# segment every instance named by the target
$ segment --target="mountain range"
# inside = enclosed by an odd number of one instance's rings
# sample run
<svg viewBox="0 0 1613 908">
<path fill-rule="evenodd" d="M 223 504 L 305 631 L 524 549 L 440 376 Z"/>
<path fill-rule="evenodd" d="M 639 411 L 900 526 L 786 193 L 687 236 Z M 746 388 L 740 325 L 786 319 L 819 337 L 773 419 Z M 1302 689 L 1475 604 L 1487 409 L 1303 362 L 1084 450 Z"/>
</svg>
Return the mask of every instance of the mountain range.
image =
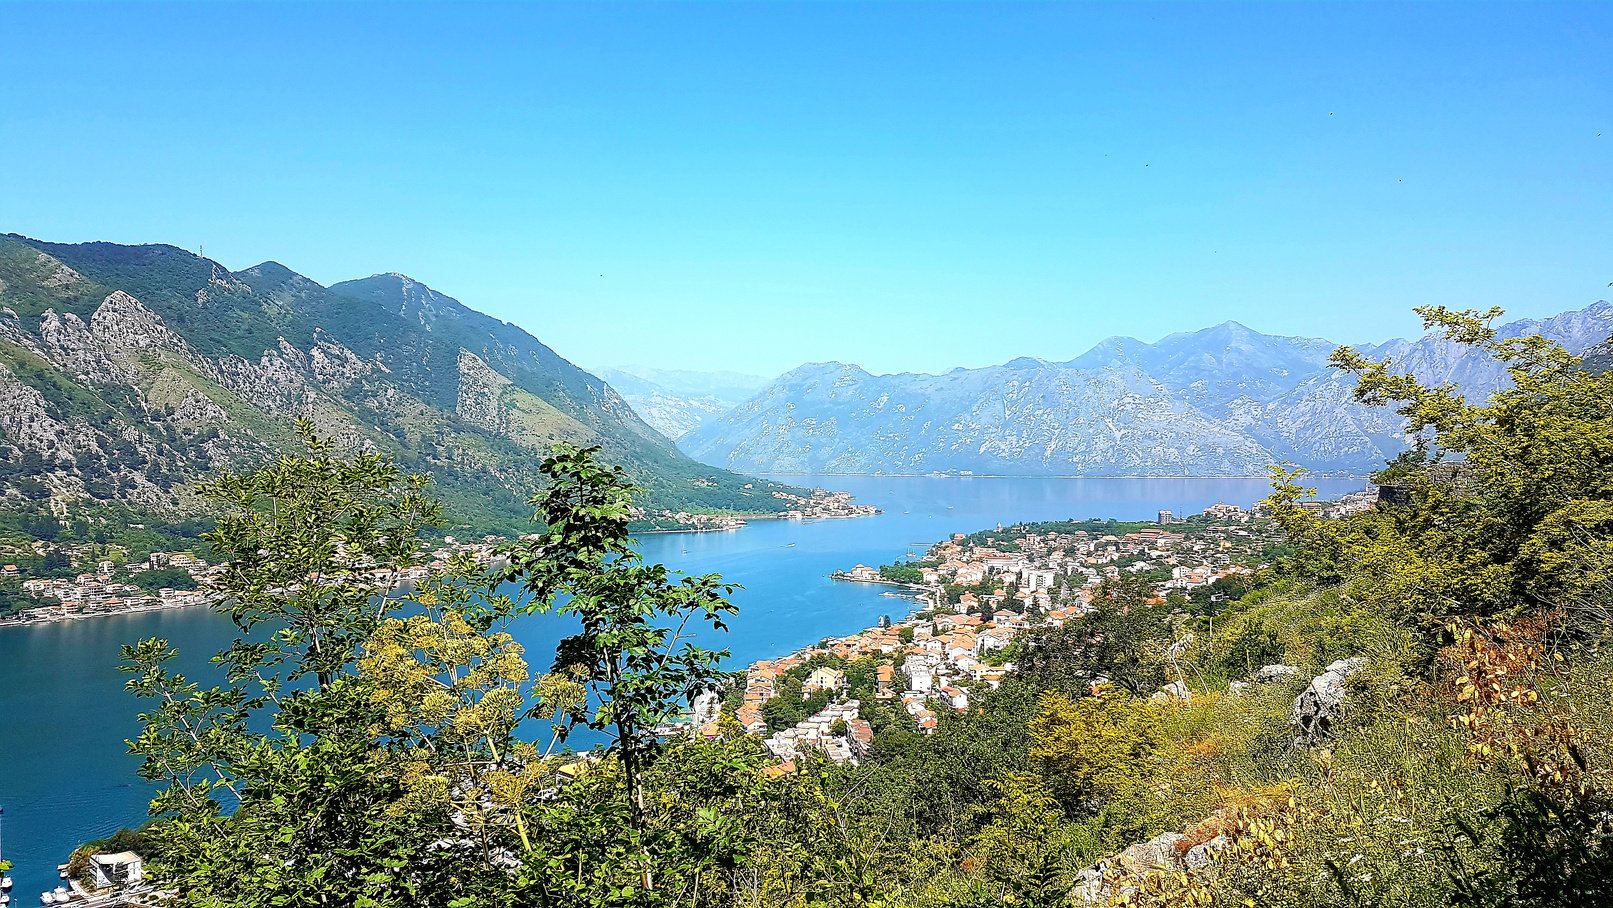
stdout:
<svg viewBox="0 0 1613 908">
<path fill-rule="evenodd" d="M 326 287 L 273 261 L 237 272 L 189 251 L 166 245 L 64 244 L 0 235 L 0 465 L 4 504 L 64 512 L 81 504 L 116 505 L 146 514 L 199 514 L 191 482 L 218 469 L 248 467 L 295 448 L 294 420 L 305 416 L 346 447 L 391 453 L 405 468 L 430 472 L 460 526 L 504 530 L 528 525 L 526 498 L 538 487 L 538 460 L 556 440 L 597 446 L 646 490 L 643 503 L 651 510 L 776 512 L 787 506 L 771 493 L 792 488 L 702 466 L 644 422 L 609 384 L 571 363 L 519 327 L 485 315 L 400 273 L 379 274 Z"/>
<path fill-rule="evenodd" d="M 1172 334 L 1152 344 L 1128 337 L 1109 338 L 1066 363 L 1024 357 L 996 366 L 931 374 L 873 375 L 854 365 L 836 362 L 806 364 L 785 374 L 739 406 L 698 426 L 680 440 L 680 447 L 700 460 L 749 473 L 893 473 L 968 472 L 979 474 L 1105 476 L 1259 476 L 1275 463 L 1292 462 L 1323 473 L 1363 475 L 1405 448 L 1401 419 L 1388 409 L 1361 406 L 1350 396 L 1354 381 L 1326 366 L 1334 341 L 1262 334 L 1233 321 L 1202 330 Z M 1486 396 L 1509 380 L 1503 366 L 1438 336 L 1357 346 L 1362 352 L 1432 382 L 1453 382 L 1470 395 Z M 1503 338 L 1541 333 L 1579 354 L 1613 336 L 1613 306 L 1599 302 L 1543 320 L 1521 320 L 1499 327 Z"/>
<path fill-rule="evenodd" d="M 765 377 L 725 371 L 709 372 L 682 370 L 665 370 L 636 366 L 596 369 L 594 373 L 609 382 L 647 423 L 668 437 L 676 440 L 748 399 L 770 382 Z"/>
</svg>

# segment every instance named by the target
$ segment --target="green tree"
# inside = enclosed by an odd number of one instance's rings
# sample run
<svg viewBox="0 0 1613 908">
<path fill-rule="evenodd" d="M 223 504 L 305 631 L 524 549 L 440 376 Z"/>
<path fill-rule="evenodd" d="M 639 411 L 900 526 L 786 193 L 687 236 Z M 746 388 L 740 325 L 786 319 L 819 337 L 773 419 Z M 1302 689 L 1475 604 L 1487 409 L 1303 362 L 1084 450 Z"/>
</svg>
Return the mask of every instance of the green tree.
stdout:
<svg viewBox="0 0 1613 908">
<path fill-rule="evenodd" d="M 532 500 L 543 530 L 509 549 L 509 578 L 520 583 L 533 599 L 522 609 L 531 612 L 557 611 L 577 618 L 582 628 L 561 642 L 555 666 L 584 680 L 593 709 L 566 717 L 568 722 L 608 733 L 621 764 L 630 807 L 630 832 L 641 859 L 640 877 L 645 890 L 655 891 L 656 881 L 644 791 L 645 773 L 660 749 L 655 729 L 676 719 L 684 703 L 720 684 L 719 660 L 727 654 L 694 646 L 689 623 L 726 630 L 725 617 L 738 611 L 726 598 L 734 589 L 715 575 L 683 576 L 642 561 L 627 530 L 633 517 L 632 487 L 621 469 L 596 462 L 597 448 L 557 447 L 540 469 L 551 485 Z"/>
<path fill-rule="evenodd" d="M 923 573 L 921 568 L 907 563 L 883 564 L 879 569 L 880 576 L 884 579 L 905 584 L 921 584 L 923 580 Z"/>
<path fill-rule="evenodd" d="M 1072 894 L 1075 839 L 1067 829 L 1056 803 L 1038 777 L 1025 773 L 1014 773 L 988 783 L 996 798 L 980 807 L 981 813 L 991 821 L 969 842 L 973 863 L 978 863 L 985 883 L 983 897 L 966 900 L 965 905 L 1012 905 L 1027 908 L 1059 908 L 1072 903 Z"/>
<path fill-rule="evenodd" d="M 310 455 L 284 458 L 247 475 L 226 473 L 201 487 L 202 494 L 222 510 L 215 529 L 203 537 L 225 562 L 218 588 L 228 615 L 244 634 L 267 623 L 276 629 L 267 643 L 239 640 L 220 657 L 234 681 L 256 680 L 275 691 L 310 677 L 312 690 L 292 690 L 286 695 L 313 731 L 328 717 L 320 698 L 354 662 L 359 646 L 403 597 L 399 584 L 406 572 L 422 564 L 421 530 L 441 523 L 442 506 L 424 492 L 429 480 L 421 474 L 405 475 L 385 456 L 363 453 L 341 458 L 333 442 L 316 437 L 312 423 L 303 419 L 297 427 Z"/>
<path fill-rule="evenodd" d="M 1043 769 L 1055 787 L 1064 793 L 1064 800 L 1091 813 L 1119 793 L 1145 783 L 1164 743 L 1159 733 L 1159 715 L 1147 701 L 1140 700 L 1123 690 L 1103 687 L 1097 694 L 1073 699 L 1053 691 L 1042 694 L 1037 715 L 1030 721 L 1031 760 Z"/>
<path fill-rule="evenodd" d="M 162 785 L 150 808 L 162 821 L 150 829 L 162 848 L 153 873 L 192 904 L 243 906 L 294 904 L 394 904 L 405 895 L 429 903 L 474 883 L 448 852 L 428 847 L 450 825 L 444 813 L 403 818 L 388 808 L 405 795 L 396 772 L 376 754 L 375 726 L 384 719 L 357 664 L 365 643 L 403 598 L 394 589 L 396 579 L 419 563 L 419 532 L 437 520 L 439 508 L 424 492 L 424 477 L 404 476 L 386 458 L 362 454 L 343 458 L 305 422 L 299 426 L 310 453 L 303 457 L 287 457 L 251 474 L 225 474 L 202 490 L 223 512 L 207 540 L 227 561 L 217 585 L 221 606 L 244 634 L 215 658 L 226 684 L 207 689 L 167 668 L 175 650 L 164 640 L 148 640 L 124 649 L 129 691 L 151 703 L 130 750 L 143 758 L 141 776 Z M 405 864 L 416 870 L 406 879 L 394 871 Z"/>
<path fill-rule="evenodd" d="M 179 568 L 162 568 L 141 572 L 132 576 L 131 581 L 143 590 L 152 592 L 165 588 L 180 590 L 192 590 L 198 586 L 194 578 L 187 570 Z"/>
<path fill-rule="evenodd" d="M 228 559 L 219 589 L 243 635 L 216 659 L 228 683 L 208 689 L 169 669 L 173 648 L 151 639 L 125 650 L 130 690 L 151 703 L 132 751 L 144 757 L 142 775 L 165 785 L 152 804 L 152 878 L 177 890 L 179 903 L 234 908 L 298 905 L 427 906 L 630 906 L 717 903 L 755 837 L 741 818 L 756 798 L 761 753 L 754 741 L 720 742 L 663 762 L 653 728 L 678 712 L 682 700 L 717 684 L 716 655 L 690 645 L 683 624 L 696 617 L 716 626 L 733 610 L 717 577 L 672 580 L 664 567 L 642 565 L 625 545 L 626 486 L 619 472 L 594 465 L 591 451 L 561 450 L 542 467 L 554 482 L 538 500 L 544 531 L 511 551 L 512 568 L 494 570 L 461 555 L 406 594 L 394 590 L 395 579 L 420 564 L 420 533 L 439 513 L 421 478 L 404 476 L 385 457 L 344 457 L 304 426 L 310 453 L 207 486 L 225 512 L 208 541 Z M 559 648 L 561 672 L 532 678 L 523 651 L 501 626 L 522 611 L 560 608 L 578 617 L 583 629 Z M 555 750 L 579 724 L 614 732 L 613 752 L 578 761 Z M 521 603 L 499 591 L 513 571 L 540 597 Z M 519 730 L 528 719 L 548 723 L 542 748 Z M 654 627 L 657 616 L 683 619 L 673 631 Z"/>
<path fill-rule="evenodd" d="M 1139 696 L 1153 692 L 1167 680 L 1166 650 L 1172 638 L 1169 606 L 1155 595 L 1150 583 L 1136 575 L 1124 574 L 1119 578 L 1107 580 L 1095 590 L 1090 613 L 1055 628 L 1033 630 L 1014 646 L 1014 655 L 1023 673 L 1042 689 L 1073 689 L 1080 683 L 1106 679 Z"/>
<path fill-rule="evenodd" d="M 1613 620 L 1613 455 L 1613 373 L 1589 371 L 1558 345 L 1538 336 L 1501 339 L 1492 324 L 1502 311 L 1454 311 L 1438 306 L 1417 309 L 1427 327 L 1505 365 L 1512 383 L 1481 403 L 1469 402 L 1453 384 L 1430 385 L 1343 346 L 1333 354 L 1332 365 L 1356 376 L 1355 398 L 1365 404 L 1393 406 L 1422 441 L 1412 456 L 1395 461 L 1379 478 L 1394 485 L 1402 502 L 1341 520 L 1326 521 L 1298 507 L 1303 470 L 1279 470 L 1274 474 L 1273 515 L 1303 551 L 1287 564 L 1293 572 L 1321 583 L 1343 584 L 1351 596 L 1417 622 L 1432 646 L 1449 616 L 1511 615 L 1542 608 L 1561 608 L 1588 626 Z"/>
</svg>

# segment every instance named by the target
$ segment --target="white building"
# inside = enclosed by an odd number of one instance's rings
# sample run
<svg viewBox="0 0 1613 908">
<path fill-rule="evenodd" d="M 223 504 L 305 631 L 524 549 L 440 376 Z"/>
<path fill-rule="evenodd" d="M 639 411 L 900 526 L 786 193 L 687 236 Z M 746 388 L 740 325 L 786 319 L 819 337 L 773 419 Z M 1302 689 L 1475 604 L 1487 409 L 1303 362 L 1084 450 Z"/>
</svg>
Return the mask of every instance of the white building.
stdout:
<svg viewBox="0 0 1613 908">
<path fill-rule="evenodd" d="M 139 883 L 143 876 L 141 857 L 134 853 L 128 851 L 112 854 L 100 854 L 92 855 L 89 860 L 89 881 L 93 888 L 100 889 L 126 886 Z"/>
</svg>

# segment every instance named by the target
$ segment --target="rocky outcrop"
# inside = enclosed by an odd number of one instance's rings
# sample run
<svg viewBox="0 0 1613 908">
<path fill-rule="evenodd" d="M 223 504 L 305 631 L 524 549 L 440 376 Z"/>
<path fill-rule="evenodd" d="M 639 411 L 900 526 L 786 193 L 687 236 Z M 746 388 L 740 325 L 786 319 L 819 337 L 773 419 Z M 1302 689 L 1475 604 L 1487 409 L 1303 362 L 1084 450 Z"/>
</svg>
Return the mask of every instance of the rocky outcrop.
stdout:
<svg viewBox="0 0 1613 908">
<path fill-rule="evenodd" d="M 0 313 L 0 340 L 21 347 L 71 380 L 55 389 L 56 403 L 7 369 L 0 377 L 0 434 L 18 450 L 40 454 L 52 466 L 44 479 L 58 495 L 105 495 L 110 488 L 124 504 L 161 508 L 174 506 L 175 498 L 143 473 L 149 464 L 187 462 L 199 473 L 229 465 L 228 452 L 261 454 L 260 445 L 209 437 L 198 444 L 178 444 L 171 431 L 195 432 L 228 426 L 231 415 L 200 386 L 216 386 L 272 417 L 290 417 L 313 412 L 315 395 L 305 375 L 340 377 L 368 372 L 368 367 L 341 346 L 326 344 L 317 357 L 306 355 L 284 342 L 254 363 L 236 356 L 214 360 L 199 354 L 157 314 L 125 291 L 112 291 L 85 320 L 74 313 L 44 309 L 35 334 L 28 331 L 13 310 Z M 234 290 L 240 287 L 215 275 L 209 286 Z M 146 426 L 165 426 L 163 434 L 153 439 Z M 332 435 L 351 430 L 337 419 Z"/>
<path fill-rule="evenodd" d="M 1263 667 L 1256 672 L 1252 679 L 1257 683 L 1268 683 L 1278 681 L 1285 681 L 1298 675 L 1300 671 L 1298 667 L 1282 664 L 1271 664 Z"/>
<path fill-rule="evenodd" d="M 1299 746 L 1313 746 L 1330 738 L 1345 699 L 1347 679 L 1367 663 L 1364 657 L 1355 657 L 1334 662 L 1305 689 L 1295 700 L 1290 723 L 1295 731 L 1295 744 Z"/>
<path fill-rule="evenodd" d="M 142 371 L 141 358 L 146 355 L 165 351 L 188 355 L 189 351 L 182 338 L 167 328 L 159 317 L 133 297 L 121 291 L 115 291 L 104 299 L 87 323 L 71 312 L 61 316 L 53 309 L 47 309 L 41 318 L 38 333 L 41 351 L 57 366 L 71 373 L 82 382 L 136 385 Z"/>
<path fill-rule="evenodd" d="M 1133 874 L 1173 868 L 1177 862 L 1175 847 L 1184 835 L 1176 832 L 1165 832 L 1149 840 L 1129 846 L 1121 852 L 1112 860 L 1122 870 Z"/>
<path fill-rule="evenodd" d="M 41 455 L 47 463 L 70 460 L 83 453 L 101 453 L 95 430 L 86 425 L 72 425 L 52 417 L 43 395 L 37 390 L 21 382 L 10 369 L 0 364 L 0 428 L 7 441 L 21 450 Z"/>
<path fill-rule="evenodd" d="M 1228 843 L 1228 837 L 1223 833 L 1208 841 L 1200 843 L 1189 848 L 1183 857 L 1183 865 L 1190 870 L 1198 870 L 1209 866 L 1215 853 L 1225 848 Z"/>
<path fill-rule="evenodd" d="M 1180 681 L 1174 681 L 1165 685 L 1159 690 L 1153 693 L 1150 698 L 1153 702 L 1169 702 L 1173 701 L 1186 702 L 1190 700 L 1192 695 L 1188 687 Z"/>
<path fill-rule="evenodd" d="M 36 262 L 49 270 L 40 280 L 40 285 L 46 288 L 55 289 L 74 285 L 83 282 L 82 276 L 65 264 L 42 252 L 36 255 Z"/>
<path fill-rule="evenodd" d="M 220 384 L 271 416 L 287 419 L 311 414 L 316 396 L 301 368 L 303 362 L 279 350 L 265 351 L 256 363 L 240 357 L 229 357 L 218 363 L 213 373 Z"/>
<path fill-rule="evenodd" d="M 115 291 L 107 296 L 91 317 L 89 325 L 91 336 L 100 349 L 109 357 L 135 356 L 162 351 L 189 354 L 188 346 L 180 336 L 168 328 L 157 314 L 123 291 Z"/>
<path fill-rule="evenodd" d="M 1220 812 L 1181 832 L 1167 831 L 1145 841 L 1130 845 L 1117 854 L 1076 873 L 1071 895 L 1075 904 L 1105 904 L 1114 896 L 1133 891 L 1140 882 L 1150 876 L 1202 870 L 1209 867 L 1215 855 L 1228 845 L 1229 839 L 1223 829 L 1227 818 Z"/>
<path fill-rule="evenodd" d="M 349 348 L 328 338 L 320 337 L 308 353 L 308 365 L 319 384 L 332 388 L 343 388 L 375 371 L 377 367 L 359 357 Z"/>
<path fill-rule="evenodd" d="M 505 388 L 512 384 L 510 380 L 489 367 L 485 361 L 468 351 L 461 350 L 458 361 L 459 385 L 456 412 L 459 417 L 472 424 L 494 431 L 502 430 L 504 423 L 501 399 Z"/>
</svg>

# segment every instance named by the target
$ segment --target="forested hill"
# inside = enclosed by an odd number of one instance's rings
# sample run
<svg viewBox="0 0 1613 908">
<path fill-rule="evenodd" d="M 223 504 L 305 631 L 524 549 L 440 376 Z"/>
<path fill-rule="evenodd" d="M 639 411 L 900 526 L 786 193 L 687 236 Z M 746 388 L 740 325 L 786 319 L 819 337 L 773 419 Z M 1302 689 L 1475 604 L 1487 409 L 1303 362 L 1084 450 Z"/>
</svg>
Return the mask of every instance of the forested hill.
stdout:
<svg viewBox="0 0 1613 908">
<path fill-rule="evenodd" d="M 58 244 L 7 234 L 0 242 L 0 464 L 10 464 L 3 505 L 22 509 L 95 503 L 175 516 L 197 511 L 188 483 L 217 469 L 249 466 L 293 447 L 295 417 L 309 416 L 323 432 L 355 448 L 386 451 L 408 468 L 432 473 L 459 527 L 503 529 L 524 525 L 530 514 L 522 501 L 537 487 L 536 460 L 555 441 L 601 446 L 607 461 L 622 465 L 647 492 L 648 510 L 775 512 L 782 505 L 770 492 L 787 488 L 700 465 L 643 422 L 609 385 L 569 362 L 519 327 L 498 321 L 397 273 L 325 287 L 273 261 L 236 272 L 199 255 L 168 245 Z"/>
</svg>

